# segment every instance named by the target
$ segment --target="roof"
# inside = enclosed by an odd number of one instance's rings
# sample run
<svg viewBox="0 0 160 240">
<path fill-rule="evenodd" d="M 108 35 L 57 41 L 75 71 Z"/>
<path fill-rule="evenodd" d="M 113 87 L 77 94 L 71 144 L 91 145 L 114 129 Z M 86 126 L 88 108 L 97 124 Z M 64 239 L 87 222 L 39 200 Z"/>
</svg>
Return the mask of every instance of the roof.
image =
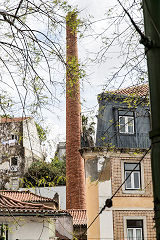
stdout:
<svg viewBox="0 0 160 240">
<path fill-rule="evenodd" d="M 134 86 L 122 89 L 114 90 L 116 91 L 109 91 L 112 93 L 116 94 L 125 95 L 134 94 L 134 95 L 142 97 L 145 96 L 149 95 L 149 88 L 148 84 L 141 84 L 143 85 Z"/>
<path fill-rule="evenodd" d="M 55 210 L 54 208 L 47 206 L 43 204 L 33 203 L 23 202 L 1 194 L 0 195 L 0 215 L 18 215 L 16 216 L 24 215 L 29 216 L 27 215 L 46 216 L 53 216 L 63 214 L 67 215 L 67 212 L 62 210 Z"/>
<path fill-rule="evenodd" d="M 4 190 L 0 190 L 0 194 L 4 195 L 5 196 L 12 197 L 10 198 L 16 199 L 20 201 L 27 202 L 56 202 L 52 199 L 47 197 L 43 197 L 30 192 L 29 190 L 25 191 Z"/>
<path fill-rule="evenodd" d="M 73 225 L 87 225 L 87 219 L 86 210 L 84 209 L 71 209 L 67 210 L 73 218 Z"/>
<path fill-rule="evenodd" d="M 30 117 L 18 117 L 14 118 L 6 117 L 1 117 L 0 122 L 0 123 L 4 123 L 15 122 L 20 122 L 27 119 L 30 119 Z"/>
</svg>

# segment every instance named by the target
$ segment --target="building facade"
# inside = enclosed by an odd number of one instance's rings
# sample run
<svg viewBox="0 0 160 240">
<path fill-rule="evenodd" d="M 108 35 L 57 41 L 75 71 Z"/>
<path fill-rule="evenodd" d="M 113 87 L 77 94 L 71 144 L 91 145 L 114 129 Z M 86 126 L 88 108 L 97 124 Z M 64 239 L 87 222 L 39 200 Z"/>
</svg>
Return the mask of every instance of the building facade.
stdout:
<svg viewBox="0 0 160 240">
<path fill-rule="evenodd" d="M 43 204 L 44 200 L 48 204 L 51 199 L 41 198 L 38 196 L 29 193 L 8 191 L 9 192 L 1 192 L 0 195 L 0 238 L 6 240 L 10 239 L 25 240 L 35 240 L 39 239 L 48 240 L 56 240 L 60 239 L 62 240 L 73 239 L 73 223 L 72 216 L 68 212 L 61 210 L 56 209 L 53 202 L 53 207 L 49 206 Z"/>
<path fill-rule="evenodd" d="M 88 239 L 100 239 L 129 240 L 156 239 L 156 235 L 154 225 L 153 196 L 151 167 L 150 152 L 146 150 L 150 147 L 149 135 L 150 125 L 150 121 L 148 101 L 148 86 L 142 85 L 135 88 L 124 89 L 117 92 L 106 93 L 99 96 L 99 110 L 97 130 L 97 146 L 93 148 L 83 148 L 81 151 L 82 155 L 85 160 L 85 164 L 87 191 L 87 221 L 88 226 L 98 214 L 104 205 L 106 200 L 112 198 L 112 207 L 105 209 L 91 226 L 87 232 Z"/>
<path fill-rule="evenodd" d="M 22 178 L 24 174 L 27 170 L 31 163 L 37 160 L 44 160 L 36 127 L 34 120 L 31 118 L 0 118 L 0 189 L 10 189 L 15 190 L 19 188 L 19 184 L 20 178 Z"/>
</svg>

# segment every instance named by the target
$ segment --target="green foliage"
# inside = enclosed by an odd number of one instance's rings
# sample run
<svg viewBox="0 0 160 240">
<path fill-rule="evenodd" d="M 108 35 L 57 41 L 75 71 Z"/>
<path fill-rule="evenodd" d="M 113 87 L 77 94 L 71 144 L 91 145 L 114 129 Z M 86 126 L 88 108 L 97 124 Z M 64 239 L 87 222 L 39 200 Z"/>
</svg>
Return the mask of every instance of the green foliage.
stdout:
<svg viewBox="0 0 160 240">
<path fill-rule="evenodd" d="M 47 162 L 37 161 L 33 163 L 32 163 L 24 177 L 21 181 L 23 186 L 28 188 L 35 187 L 47 187 L 56 186 L 65 185 L 66 181 L 66 177 L 65 176 L 66 172 L 66 168 L 65 161 L 60 161 L 56 155 L 52 160 L 51 162 Z"/>
<path fill-rule="evenodd" d="M 92 116 L 90 120 L 89 117 L 84 115 L 82 115 L 82 116 L 82 126 L 83 132 L 87 132 L 85 131 L 89 130 L 90 134 L 94 134 L 95 132 L 95 127 L 94 129 L 95 123 L 92 118 Z"/>
<path fill-rule="evenodd" d="M 67 74 L 69 77 L 68 82 L 69 86 L 68 93 L 71 95 L 69 96 L 73 96 L 74 92 L 76 91 L 76 87 L 78 86 L 79 79 L 83 79 L 86 75 L 85 70 L 82 68 L 85 66 L 80 65 L 77 58 L 75 57 L 70 57 L 67 62 Z"/>
<path fill-rule="evenodd" d="M 73 33 L 77 31 L 77 30 L 80 25 L 81 24 L 82 24 L 81 20 L 78 18 L 76 17 L 78 17 L 78 13 L 77 9 L 73 9 L 72 11 L 68 12 L 67 16 L 66 17 L 66 21 L 68 25 L 71 29 Z"/>
<path fill-rule="evenodd" d="M 47 137 L 47 130 L 46 130 L 43 128 L 41 128 L 43 127 L 38 124 L 36 123 L 35 122 L 37 130 L 39 138 L 41 143 L 45 141 L 46 141 Z"/>
</svg>

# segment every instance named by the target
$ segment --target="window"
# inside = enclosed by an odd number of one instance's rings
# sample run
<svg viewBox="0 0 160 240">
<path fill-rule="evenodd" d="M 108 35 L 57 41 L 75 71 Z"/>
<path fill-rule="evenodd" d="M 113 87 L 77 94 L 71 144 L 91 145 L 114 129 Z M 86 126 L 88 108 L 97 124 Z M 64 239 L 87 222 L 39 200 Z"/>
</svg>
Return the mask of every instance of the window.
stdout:
<svg viewBox="0 0 160 240">
<path fill-rule="evenodd" d="M 10 170 L 13 171 L 18 171 L 18 157 L 11 157 L 10 162 Z"/>
<path fill-rule="evenodd" d="M 8 225 L 6 224 L 0 224 L 0 236 L 4 238 L 6 240 L 8 240 Z"/>
<path fill-rule="evenodd" d="M 127 240 L 143 240 L 143 220 L 141 220 L 129 219 L 131 220 L 127 220 Z"/>
<path fill-rule="evenodd" d="M 124 173 L 125 179 L 127 179 L 125 183 L 125 190 L 133 190 L 140 189 L 141 187 L 141 167 L 139 163 L 137 166 L 137 163 L 124 163 Z M 129 177 L 130 172 L 131 174 Z"/>
<path fill-rule="evenodd" d="M 11 160 L 11 166 L 17 166 L 18 164 L 18 157 L 12 157 Z"/>
<path fill-rule="evenodd" d="M 127 111 L 122 110 L 124 111 L 119 111 L 119 132 L 121 133 L 130 134 L 134 134 L 134 112 L 130 112 L 126 110 Z"/>
<path fill-rule="evenodd" d="M 12 140 L 17 140 L 18 142 L 18 135 L 12 134 L 11 136 Z"/>
</svg>

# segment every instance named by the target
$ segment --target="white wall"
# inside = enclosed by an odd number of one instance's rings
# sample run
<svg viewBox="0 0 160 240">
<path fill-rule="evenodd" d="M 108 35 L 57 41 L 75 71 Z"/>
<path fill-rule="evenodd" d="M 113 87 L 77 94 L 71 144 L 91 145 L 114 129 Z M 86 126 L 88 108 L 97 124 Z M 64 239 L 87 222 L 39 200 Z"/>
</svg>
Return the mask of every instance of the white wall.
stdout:
<svg viewBox="0 0 160 240">
<path fill-rule="evenodd" d="M 49 218 L 48 220 L 46 219 L 34 217 L 14 217 L 2 218 L 1 216 L 0 221 L 0 223 L 7 224 L 8 224 L 9 229 L 8 232 L 8 239 L 11 240 L 16 240 L 14 239 L 23 240 L 49 240 L 49 237 L 55 237 L 55 230 L 52 222 L 52 228 L 51 226 L 52 231 L 49 231 L 50 226 L 49 225 Z"/>
<path fill-rule="evenodd" d="M 31 119 L 27 119 L 23 121 L 23 147 L 31 151 L 33 151 L 34 154 L 38 156 L 38 157 L 43 159 L 42 150 L 41 151 L 40 141 L 38 135 L 36 126 L 34 121 L 31 117 Z"/>
</svg>

